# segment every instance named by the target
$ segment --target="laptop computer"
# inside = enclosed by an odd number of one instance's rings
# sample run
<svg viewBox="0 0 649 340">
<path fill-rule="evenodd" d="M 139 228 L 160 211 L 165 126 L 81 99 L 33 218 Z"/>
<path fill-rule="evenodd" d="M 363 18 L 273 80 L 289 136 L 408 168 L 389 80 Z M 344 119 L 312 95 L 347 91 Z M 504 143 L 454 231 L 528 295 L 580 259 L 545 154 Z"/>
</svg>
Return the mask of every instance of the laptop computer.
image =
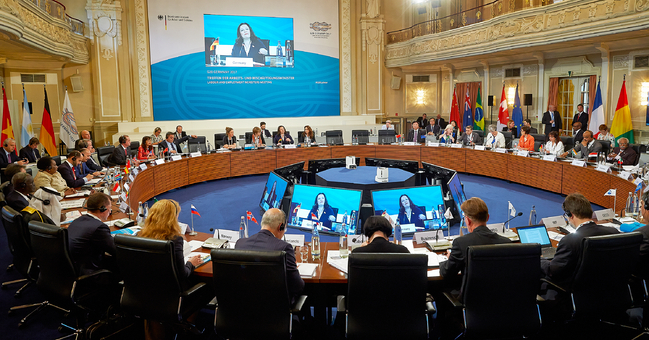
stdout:
<svg viewBox="0 0 649 340">
<path fill-rule="evenodd" d="M 544 225 L 532 225 L 534 226 L 518 227 L 517 232 L 521 243 L 539 243 L 541 246 L 541 258 L 547 259 L 551 259 L 554 257 L 556 250 L 552 245 L 546 228 Z"/>
</svg>

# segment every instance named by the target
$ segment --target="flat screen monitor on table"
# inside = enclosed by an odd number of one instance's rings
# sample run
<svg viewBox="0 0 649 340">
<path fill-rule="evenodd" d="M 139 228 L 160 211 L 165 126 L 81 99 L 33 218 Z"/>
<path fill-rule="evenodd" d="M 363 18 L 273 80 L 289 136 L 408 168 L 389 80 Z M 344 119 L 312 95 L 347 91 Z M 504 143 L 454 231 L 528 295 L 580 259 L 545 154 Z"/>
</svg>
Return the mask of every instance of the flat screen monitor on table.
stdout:
<svg viewBox="0 0 649 340">
<path fill-rule="evenodd" d="M 292 164 L 279 168 L 274 169 L 273 172 L 282 177 L 294 183 L 298 183 L 302 177 L 303 169 L 305 163 L 306 162 L 302 161 L 297 163 Z"/>
<path fill-rule="evenodd" d="M 449 192 L 450 191 L 456 206 L 458 216 L 454 216 L 458 218 L 461 214 L 461 204 L 466 200 L 466 196 L 459 178 L 459 174 L 455 173 L 448 183 Z"/>
<path fill-rule="evenodd" d="M 418 187 L 403 188 L 384 190 L 372 190 L 372 199 L 375 215 L 381 215 L 390 219 L 393 225 L 398 220 L 402 229 L 402 233 L 413 233 L 419 231 L 440 229 L 440 220 L 437 213 L 440 204 L 445 211 L 443 195 L 441 186 L 416 186 Z"/>
<path fill-rule="evenodd" d="M 349 234 L 356 234 L 362 195 L 362 190 L 357 190 L 317 186 L 296 184 L 294 187 L 293 193 L 288 213 L 288 226 L 310 231 L 313 230 L 314 224 L 318 224 L 318 230 L 323 233 L 328 234 L 339 234 L 342 232 Z"/>
<path fill-rule="evenodd" d="M 422 168 L 426 171 L 426 176 L 430 181 L 434 185 L 441 184 L 444 192 L 446 192 L 448 189 L 447 185 L 451 178 L 455 175 L 456 171 L 451 169 L 446 168 L 436 165 L 430 163 L 422 162 Z"/>
<path fill-rule="evenodd" d="M 267 210 L 271 208 L 280 208 L 280 207 L 288 185 L 288 181 L 273 172 L 270 172 L 259 203 L 260 209 Z"/>
</svg>

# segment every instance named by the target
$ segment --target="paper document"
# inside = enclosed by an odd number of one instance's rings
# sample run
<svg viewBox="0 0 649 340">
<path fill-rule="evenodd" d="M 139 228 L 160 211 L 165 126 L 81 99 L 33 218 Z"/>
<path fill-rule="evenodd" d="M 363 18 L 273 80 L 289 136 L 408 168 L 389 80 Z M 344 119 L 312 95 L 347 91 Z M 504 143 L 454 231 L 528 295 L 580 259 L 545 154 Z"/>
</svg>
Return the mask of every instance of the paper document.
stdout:
<svg viewBox="0 0 649 340">
<path fill-rule="evenodd" d="M 560 241 L 565 235 L 553 231 L 549 231 L 548 229 L 548 234 L 549 238 L 556 241 Z"/>
<path fill-rule="evenodd" d="M 430 277 L 436 277 L 440 276 L 440 270 L 438 269 L 435 269 L 427 271 L 427 276 Z"/>
<path fill-rule="evenodd" d="M 61 203 L 60 201 L 62 210 L 69 209 L 81 208 L 82 207 L 85 200 L 84 199 L 81 199 L 77 200 L 73 200 L 67 201 L 69 200 L 61 201 Z"/>
<path fill-rule="evenodd" d="M 111 232 L 111 235 L 114 236 L 118 234 L 121 234 L 134 235 L 141 230 L 141 227 L 135 226 L 133 227 L 125 228 L 116 230 Z"/>
<path fill-rule="evenodd" d="M 298 263 L 297 266 L 301 277 L 305 278 L 309 278 L 313 277 L 318 266 L 318 264 L 314 263 Z"/>
<path fill-rule="evenodd" d="M 346 275 L 348 272 L 348 258 L 341 258 L 339 252 L 340 251 L 328 251 L 327 254 L 327 263 L 328 263 L 335 268 L 345 273 Z"/>
<path fill-rule="evenodd" d="M 91 190 L 78 190 L 77 193 L 69 195 L 66 195 L 65 198 L 72 198 L 89 196 L 91 192 L 89 191 Z"/>
<path fill-rule="evenodd" d="M 413 250 L 411 250 L 411 253 L 418 254 L 424 254 L 428 256 L 428 262 L 427 266 L 430 267 L 439 267 L 440 262 L 445 261 L 448 259 L 446 257 L 442 255 L 438 255 L 437 253 L 428 251 L 428 249 L 424 248 L 416 248 Z"/>
<path fill-rule="evenodd" d="M 618 225 L 614 223 L 607 223 L 603 224 L 600 225 L 610 227 L 617 229 L 619 231 L 621 231 L 621 225 Z"/>
<path fill-rule="evenodd" d="M 99 183 L 101 179 L 100 178 L 97 178 L 90 180 L 86 182 L 86 185 L 93 185 Z"/>
</svg>

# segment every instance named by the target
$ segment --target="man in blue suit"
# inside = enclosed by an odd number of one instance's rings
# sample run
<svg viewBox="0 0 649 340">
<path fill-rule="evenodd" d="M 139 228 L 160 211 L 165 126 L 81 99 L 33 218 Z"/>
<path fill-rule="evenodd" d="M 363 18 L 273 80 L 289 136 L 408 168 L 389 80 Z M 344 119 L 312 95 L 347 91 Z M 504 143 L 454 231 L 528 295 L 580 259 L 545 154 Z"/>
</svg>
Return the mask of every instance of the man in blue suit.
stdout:
<svg viewBox="0 0 649 340">
<path fill-rule="evenodd" d="M 300 294 L 304 287 L 304 282 L 298 271 L 293 246 L 282 239 L 286 231 L 285 220 L 285 213 L 277 208 L 272 208 L 265 212 L 261 221 L 261 231 L 247 238 L 239 239 L 236 243 L 235 249 L 243 250 L 266 251 L 286 251 L 286 271 L 289 294 L 292 299 Z"/>
</svg>

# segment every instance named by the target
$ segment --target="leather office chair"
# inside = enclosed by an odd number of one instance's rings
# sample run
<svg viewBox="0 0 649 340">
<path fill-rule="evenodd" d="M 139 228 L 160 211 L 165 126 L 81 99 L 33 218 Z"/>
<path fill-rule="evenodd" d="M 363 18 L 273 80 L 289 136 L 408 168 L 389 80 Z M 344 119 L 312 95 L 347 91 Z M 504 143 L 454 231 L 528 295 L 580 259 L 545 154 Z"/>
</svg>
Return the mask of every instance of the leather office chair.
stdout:
<svg viewBox="0 0 649 340">
<path fill-rule="evenodd" d="M 429 316 L 436 312 L 433 305 L 425 300 L 427 284 L 427 256 L 420 254 L 411 254 L 353 253 L 349 255 L 348 270 L 348 291 L 346 296 L 339 296 L 337 305 L 339 313 L 337 317 L 346 322 L 345 330 L 348 339 L 427 339 L 429 332 Z"/>
<path fill-rule="evenodd" d="M 61 156 L 55 156 L 51 158 L 55 161 L 55 162 L 57 166 L 60 166 L 62 161 L 61 158 Z"/>
<path fill-rule="evenodd" d="M 481 139 L 484 138 L 484 131 L 480 130 L 474 130 L 474 132 L 476 132 Z"/>
<path fill-rule="evenodd" d="M 9 285 L 17 283 L 25 283 L 22 287 L 15 292 L 14 296 L 19 297 L 24 289 L 36 281 L 38 274 L 38 268 L 36 260 L 33 256 L 31 246 L 27 239 L 28 233 L 23 223 L 23 218 L 21 214 L 8 206 L 2 207 L 2 221 L 6 233 L 10 251 L 13 256 L 12 268 L 19 272 L 24 278 L 5 282 L 2 283 L 2 290 L 7 289 Z M 17 306 L 9 310 L 24 308 L 28 306 Z"/>
<path fill-rule="evenodd" d="M 185 319 L 205 306 L 214 296 L 206 283 L 199 283 L 191 287 L 186 287 L 186 279 L 177 275 L 185 269 L 175 267 L 176 262 L 174 248 L 172 241 L 159 240 L 123 235 L 115 235 L 115 242 L 118 267 L 124 281 L 121 303 L 122 310 L 126 313 L 144 319 L 171 324 L 177 330 L 185 331 L 197 329 Z"/>
<path fill-rule="evenodd" d="M 343 145 L 343 135 L 342 130 L 330 130 L 325 132 L 326 142 L 327 145 Z"/>
<path fill-rule="evenodd" d="M 636 153 L 636 157 L 635 161 L 633 165 L 637 165 L 639 162 L 641 154 L 641 146 L 643 145 L 637 144 L 629 144 L 629 146 L 633 148 L 633 149 Z"/>
<path fill-rule="evenodd" d="M 534 151 L 538 152 L 541 146 L 545 144 L 541 141 L 536 141 L 536 138 L 535 140 L 534 147 Z"/>
<path fill-rule="evenodd" d="M 420 172 L 419 165 L 417 161 L 398 160 L 387 159 L 373 158 L 365 158 L 366 166 L 386 167 L 391 168 L 397 168 L 416 174 Z"/>
<path fill-rule="evenodd" d="M 505 139 L 506 144 L 506 148 L 511 148 L 512 138 L 512 132 L 507 131 L 503 131 L 502 133 Z"/>
<path fill-rule="evenodd" d="M 216 149 L 222 148 L 224 144 L 223 140 L 226 135 L 226 133 L 215 133 L 214 137 L 215 139 L 215 145 Z"/>
<path fill-rule="evenodd" d="M 190 138 L 188 141 L 188 149 L 190 153 L 199 151 L 202 153 L 206 153 L 207 151 L 206 138 L 205 136 L 198 136 L 195 138 Z"/>
<path fill-rule="evenodd" d="M 536 298 L 540 284 L 540 263 L 539 258 L 541 253 L 540 244 L 522 244 L 507 244 L 472 246 L 468 247 L 466 264 L 460 297 L 455 297 L 448 293 L 443 293 L 455 306 L 463 310 L 464 330 L 463 335 L 468 338 L 475 338 L 482 339 L 523 337 L 533 335 L 539 331 L 541 326 L 541 318 Z M 503 292 L 501 293 L 484 293 L 486 292 Z"/>
<path fill-rule="evenodd" d="M 225 338 L 248 339 L 290 339 L 293 329 L 292 316 L 301 312 L 307 296 L 297 296 L 293 305 L 289 296 L 286 275 L 286 255 L 284 251 L 252 251 L 213 249 L 211 255 L 213 270 L 213 281 L 218 303 L 215 318 L 215 330 L 217 334 Z"/>
<path fill-rule="evenodd" d="M 544 145 L 547 142 L 545 134 L 531 133 L 530 135 L 534 137 L 535 141 L 539 141 L 543 143 Z"/>
<path fill-rule="evenodd" d="M 379 130 L 378 132 L 379 138 L 378 140 L 379 144 L 388 144 L 395 143 L 396 141 L 396 134 L 395 130 Z"/>
<path fill-rule="evenodd" d="M 560 136 L 562 142 L 564 146 L 564 152 L 569 150 L 575 147 L 574 140 L 574 138 L 573 137 L 565 136 Z"/>
<path fill-rule="evenodd" d="M 369 143 L 369 131 L 367 130 L 352 130 L 352 136 L 356 136 L 358 139 L 358 144 L 361 145 L 367 145 L 365 144 Z"/>
<path fill-rule="evenodd" d="M 116 146 L 111 145 L 109 146 L 101 147 L 97 148 L 97 153 L 102 166 L 110 166 L 115 165 L 107 161 L 109 157 L 113 152 Z"/>
<path fill-rule="evenodd" d="M 130 148 L 130 155 L 132 158 L 136 158 L 140 144 L 140 142 L 138 141 L 131 141 Z"/>
<path fill-rule="evenodd" d="M 248 144 L 252 144 L 252 139 L 253 133 L 251 132 L 245 132 L 245 143 Z"/>
<path fill-rule="evenodd" d="M 611 146 L 611 142 L 608 140 L 600 140 L 599 142 L 601 143 L 602 147 L 602 152 L 604 152 L 607 156 L 609 152 L 610 154 Z"/>
</svg>

